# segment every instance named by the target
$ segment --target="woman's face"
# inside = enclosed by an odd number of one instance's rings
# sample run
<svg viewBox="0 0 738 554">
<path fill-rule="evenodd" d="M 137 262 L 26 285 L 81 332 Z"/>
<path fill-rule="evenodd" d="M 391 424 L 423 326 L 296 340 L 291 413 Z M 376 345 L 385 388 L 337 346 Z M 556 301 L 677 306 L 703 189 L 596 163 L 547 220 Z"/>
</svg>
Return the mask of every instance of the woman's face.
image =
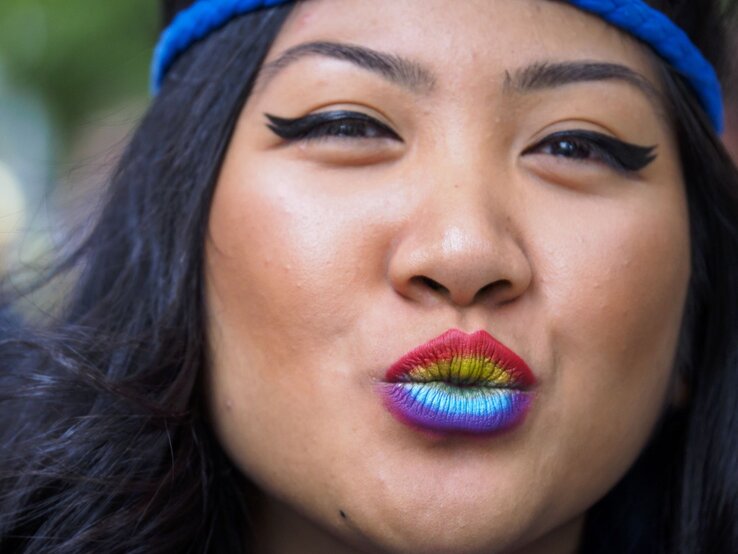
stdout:
<svg viewBox="0 0 738 554">
<path fill-rule="evenodd" d="M 276 551 L 288 551 L 287 540 L 322 541 L 318 552 L 340 551 L 338 543 L 368 551 L 417 552 L 570 552 L 576 543 L 585 511 L 619 480 L 640 452 L 670 397 L 670 381 L 689 276 L 689 236 L 684 186 L 650 57 L 639 44 L 606 24 L 563 3 L 534 0 L 313 0 L 298 4 L 269 53 L 266 66 L 239 119 L 215 192 L 206 249 L 208 335 L 211 352 L 207 390 L 213 426 L 232 461 L 264 491 L 261 538 Z M 453 425 L 445 430 L 411 421 L 387 401 L 387 370 L 408 352 L 451 329 L 488 332 L 527 362 L 536 382 L 523 387 L 528 408 L 512 412 L 512 424 L 478 433 Z"/>
</svg>

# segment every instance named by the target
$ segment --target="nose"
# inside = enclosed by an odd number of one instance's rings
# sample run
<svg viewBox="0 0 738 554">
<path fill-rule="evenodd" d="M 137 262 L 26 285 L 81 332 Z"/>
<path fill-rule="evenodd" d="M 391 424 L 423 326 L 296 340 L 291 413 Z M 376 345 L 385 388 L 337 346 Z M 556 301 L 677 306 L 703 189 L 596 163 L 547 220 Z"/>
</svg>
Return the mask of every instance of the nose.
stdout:
<svg viewBox="0 0 738 554">
<path fill-rule="evenodd" d="M 463 307 L 478 303 L 497 305 L 509 302 L 521 296 L 530 286 L 533 274 L 531 264 L 525 250 L 519 223 L 520 217 L 519 202 L 509 198 L 503 200 L 504 190 L 494 190 L 495 184 L 470 182 L 435 186 L 415 209 L 392 252 L 388 269 L 390 279 L 395 290 L 404 297 L 419 302 L 437 301 L 439 298 L 458 307 Z"/>
</svg>

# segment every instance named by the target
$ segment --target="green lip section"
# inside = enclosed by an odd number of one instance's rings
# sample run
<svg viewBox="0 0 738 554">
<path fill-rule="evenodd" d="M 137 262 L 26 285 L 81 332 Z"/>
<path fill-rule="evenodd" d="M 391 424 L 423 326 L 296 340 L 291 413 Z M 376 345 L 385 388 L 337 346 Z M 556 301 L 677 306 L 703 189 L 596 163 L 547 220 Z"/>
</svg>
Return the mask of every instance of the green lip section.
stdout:
<svg viewBox="0 0 738 554">
<path fill-rule="evenodd" d="M 515 384 L 512 375 L 501 366 L 497 364 L 488 357 L 480 355 L 476 356 L 456 356 L 446 359 L 432 361 L 423 365 L 417 366 L 405 375 L 403 381 L 423 383 L 436 382 L 448 383 L 456 388 L 475 387 L 514 388 Z"/>
</svg>

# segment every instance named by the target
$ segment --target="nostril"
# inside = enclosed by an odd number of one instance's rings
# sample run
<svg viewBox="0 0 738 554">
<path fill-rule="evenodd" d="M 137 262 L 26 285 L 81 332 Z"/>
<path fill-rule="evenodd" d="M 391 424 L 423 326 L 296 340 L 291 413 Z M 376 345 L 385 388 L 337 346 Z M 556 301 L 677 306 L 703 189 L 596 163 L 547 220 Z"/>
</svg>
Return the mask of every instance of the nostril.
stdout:
<svg viewBox="0 0 738 554">
<path fill-rule="evenodd" d="M 428 277 L 424 276 L 415 276 L 412 280 L 424 287 L 430 288 L 432 290 L 440 292 L 445 294 L 449 292 L 447 288 L 436 281 Z"/>
<path fill-rule="evenodd" d="M 503 291 L 512 287 L 513 285 L 511 281 L 505 279 L 491 283 L 489 283 L 478 291 L 475 296 L 475 299 L 480 300 L 487 296 L 491 296 L 499 291 Z"/>
</svg>

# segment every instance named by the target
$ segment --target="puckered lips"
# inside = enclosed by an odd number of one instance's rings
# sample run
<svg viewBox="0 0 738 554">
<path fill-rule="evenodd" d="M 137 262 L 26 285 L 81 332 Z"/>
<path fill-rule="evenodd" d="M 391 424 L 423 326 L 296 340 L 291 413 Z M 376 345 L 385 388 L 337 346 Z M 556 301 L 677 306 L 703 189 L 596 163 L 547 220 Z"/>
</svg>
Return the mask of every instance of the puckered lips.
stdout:
<svg viewBox="0 0 738 554">
<path fill-rule="evenodd" d="M 488 434 L 510 429 L 522 421 L 526 414 L 533 398 L 531 391 L 537 381 L 524 360 L 484 330 L 468 334 L 456 329 L 452 329 L 410 351 L 387 369 L 381 392 L 385 405 L 393 415 L 403 422 L 420 429 L 437 433 Z"/>
</svg>

